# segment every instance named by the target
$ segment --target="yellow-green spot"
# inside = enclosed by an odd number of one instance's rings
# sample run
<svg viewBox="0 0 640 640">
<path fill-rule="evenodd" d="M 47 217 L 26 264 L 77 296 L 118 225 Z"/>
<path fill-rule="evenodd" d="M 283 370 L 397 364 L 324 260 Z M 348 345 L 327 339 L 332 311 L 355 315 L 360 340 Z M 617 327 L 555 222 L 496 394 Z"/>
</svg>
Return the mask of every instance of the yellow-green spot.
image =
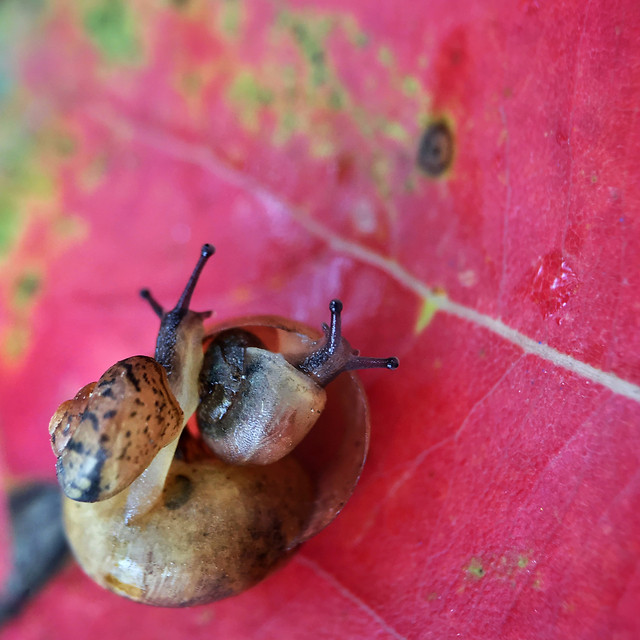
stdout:
<svg viewBox="0 0 640 640">
<path fill-rule="evenodd" d="M 368 35 L 363 32 L 358 32 L 355 37 L 354 42 L 355 46 L 359 48 L 364 48 L 368 46 L 370 41 Z"/>
<path fill-rule="evenodd" d="M 297 114 L 292 109 L 283 113 L 277 130 L 274 136 L 274 143 L 277 145 L 283 145 L 289 140 L 298 127 L 298 119 Z"/>
<path fill-rule="evenodd" d="M 84 14 L 84 25 L 86 30 L 104 56 L 111 62 L 138 62 L 140 58 L 141 48 L 136 28 L 137 24 L 131 8 L 131 4 L 122 0 L 100 0 L 91 4 L 91 8 Z"/>
<path fill-rule="evenodd" d="M 419 81 L 413 76 L 408 75 L 403 78 L 402 82 L 402 86 L 404 93 L 408 96 L 414 96 L 419 92 L 420 85 Z"/>
<path fill-rule="evenodd" d="M 402 143 L 408 143 L 410 138 L 407 131 L 399 122 L 395 121 L 386 121 L 383 125 L 383 129 L 384 135 L 393 140 Z"/>
<path fill-rule="evenodd" d="M 414 193 L 417 189 L 417 183 L 415 174 L 410 174 L 405 180 L 403 184 L 403 190 L 407 193 Z"/>
<path fill-rule="evenodd" d="M 336 146 L 331 138 L 319 136 L 313 139 L 311 150 L 313 157 L 318 158 L 330 158 L 336 154 Z"/>
<path fill-rule="evenodd" d="M 54 142 L 55 148 L 58 154 L 63 157 L 70 157 L 75 153 L 77 146 L 76 140 L 72 136 L 65 134 L 61 133 L 55 138 Z"/>
<path fill-rule="evenodd" d="M 370 40 L 368 35 L 361 30 L 355 16 L 351 15 L 346 15 L 342 20 L 342 27 L 352 45 L 358 48 L 363 48 L 369 45 Z"/>
<path fill-rule="evenodd" d="M 261 85 L 257 78 L 248 70 L 244 70 L 237 75 L 229 88 L 228 93 L 229 100 L 236 106 L 241 117 L 246 126 L 252 128 L 256 128 L 258 124 L 258 114 L 261 109 L 269 105 L 273 102 L 273 92 L 265 86 Z"/>
<path fill-rule="evenodd" d="M 238 0 L 224 0 L 218 3 L 219 9 L 217 20 L 220 31 L 225 35 L 235 39 L 240 35 L 243 22 L 245 18 L 245 5 Z"/>
<path fill-rule="evenodd" d="M 26 351 L 29 345 L 30 333 L 26 326 L 11 326 L 5 330 L 0 339 L 0 351 L 3 360 L 10 363 L 17 362 Z"/>
<path fill-rule="evenodd" d="M 4 194 L 0 192 L 0 257 L 3 257 L 13 245 L 19 235 L 20 229 L 22 228 L 21 217 L 14 203 Z"/>
<path fill-rule="evenodd" d="M 592 182 L 594 184 L 598 182 L 598 175 L 595 173 L 594 172 L 591 176 L 591 184 Z"/>
<path fill-rule="evenodd" d="M 518 559 L 517 566 L 521 569 L 525 569 L 527 566 L 529 562 L 528 557 L 523 555 L 520 555 Z"/>
<path fill-rule="evenodd" d="M 424 301 L 414 328 L 414 333 L 419 334 L 429 325 L 438 308 L 433 299 L 427 297 Z"/>
<path fill-rule="evenodd" d="M 330 18 L 295 13 L 286 11 L 279 13 L 278 22 L 291 32 L 295 41 L 311 68 L 311 81 L 316 88 L 327 83 L 330 75 L 326 62 L 325 49 L 326 38 L 333 27 L 333 22 Z"/>
<path fill-rule="evenodd" d="M 381 64 L 387 67 L 393 66 L 394 60 L 393 53 L 389 47 L 385 46 L 381 46 L 378 51 L 378 59 Z"/>
<path fill-rule="evenodd" d="M 339 88 L 335 87 L 330 91 L 329 97 L 329 106 L 335 110 L 339 110 L 343 108 L 345 104 L 346 100 L 345 92 Z"/>
<path fill-rule="evenodd" d="M 474 578 L 477 579 L 484 577 L 485 573 L 481 560 L 475 557 L 470 560 L 471 561 L 466 570 L 469 575 Z"/>
<path fill-rule="evenodd" d="M 27 307 L 31 304 L 41 288 L 41 275 L 34 271 L 27 271 L 16 283 L 13 295 L 13 304 L 18 309 L 23 309 Z"/>
<path fill-rule="evenodd" d="M 203 79 L 201 73 L 195 72 L 189 72 L 182 75 L 180 81 L 180 87 L 185 95 L 192 96 L 197 95 L 201 92 L 203 85 Z"/>
</svg>

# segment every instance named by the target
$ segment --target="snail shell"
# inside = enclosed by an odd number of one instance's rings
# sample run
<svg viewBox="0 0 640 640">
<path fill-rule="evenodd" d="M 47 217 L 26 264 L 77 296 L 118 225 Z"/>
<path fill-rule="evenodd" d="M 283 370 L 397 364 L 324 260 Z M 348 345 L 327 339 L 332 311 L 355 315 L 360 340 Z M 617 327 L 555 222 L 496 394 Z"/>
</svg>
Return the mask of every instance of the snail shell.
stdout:
<svg viewBox="0 0 640 640">
<path fill-rule="evenodd" d="M 145 356 L 135 356 L 119 362 L 109 368 L 97 382 L 86 386 L 71 400 L 64 402 L 57 410 L 50 422 L 50 433 L 53 449 L 57 456 L 57 473 L 59 482 L 65 494 L 74 500 L 92 502 L 106 499 L 124 490 L 140 475 L 140 469 L 148 466 L 161 448 L 176 438 L 183 425 L 183 413 L 170 389 L 165 370 L 155 359 Z"/>
<path fill-rule="evenodd" d="M 92 579 L 111 591 L 140 602 L 160 606 L 189 606 L 238 594 L 265 577 L 284 562 L 299 544 L 316 534 L 335 518 L 354 490 L 367 454 L 369 427 L 366 397 L 356 375 L 349 372 L 336 379 L 327 389 L 327 405 L 317 424 L 292 454 L 272 464 L 261 466 L 233 466 L 219 460 L 191 434 L 185 433 L 172 462 L 160 501 L 150 510 L 127 525 L 126 511 L 129 488 L 109 499 L 91 503 L 64 498 L 64 518 L 67 535 L 75 555 L 84 570 Z M 239 326 L 259 336 L 268 349 L 290 352 L 300 349 L 319 333 L 299 323 L 276 317 L 258 317 L 232 321 L 219 328 Z"/>
<path fill-rule="evenodd" d="M 247 468 L 230 466 L 218 461 L 210 459 L 202 461 L 173 460 L 160 504 L 129 526 L 125 522 L 126 495 L 120 494 L 109 500 L 92 504 L 82 503 L 66 499 L 64 509 L 66 530 L 77 558 L 86 573 L 104 587 L 137 601 L 159 606 L 189 606 L 220 599 L 242 592 L 263 578 L 280 564 L 295 546 L 312 508 L 312 489 L 310 481 L 294 459 L 284 459 L 274 465 Z"/>
</svg>

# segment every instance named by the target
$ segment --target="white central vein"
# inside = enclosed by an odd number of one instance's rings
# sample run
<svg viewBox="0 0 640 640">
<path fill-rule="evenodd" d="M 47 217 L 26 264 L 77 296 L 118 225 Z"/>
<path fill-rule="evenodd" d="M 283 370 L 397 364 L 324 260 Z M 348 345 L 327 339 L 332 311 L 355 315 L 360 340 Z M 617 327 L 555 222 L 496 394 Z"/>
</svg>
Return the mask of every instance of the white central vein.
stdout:
<svg viewBox="0 0 640 640">
<path fill-rule="evenodd" d="M 598 384 L 624 397 L 640 402 L 640 386 L 625 380 L 612 373 L 603 371 L 563 353 L 544 343 L 535 340 L 506 325 L 502 321 L 456 302 L 443 295 L 437 294 L 399 263 L 340 236 L 327 227 L 296 210 L 252 178 L 226 165 L 206 146 L 182 141 L 178 138 L 144 125 L 129 123 L 117 118 L 111 111 L 107 113 L 102 110 L 91 110 L 92 116 L 118 134 L 127 137 L 134 137 L 150 147 L 171 157 L 200 167 L 212 173 L 218 178 L 252 195 L 265 209 L 269 215 L 289 217 L 306 229 L 310 234 L 324 241 L 333 249 L 378 269 L 421 298 L 429 301 L 439 310 L 486 329 L 520 348 L 526 353 L 531 354 Z"/>
</svg>

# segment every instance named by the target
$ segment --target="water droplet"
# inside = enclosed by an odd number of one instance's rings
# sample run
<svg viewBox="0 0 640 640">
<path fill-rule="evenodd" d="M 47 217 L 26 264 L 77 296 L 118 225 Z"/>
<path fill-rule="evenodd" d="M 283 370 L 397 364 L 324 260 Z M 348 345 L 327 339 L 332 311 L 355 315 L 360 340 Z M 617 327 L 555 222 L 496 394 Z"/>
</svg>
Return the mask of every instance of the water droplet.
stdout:
<svg viewBox="0 0 640 640">
<path fill-rule="evenodd" d="M 565 307 L 577 289 L 579 284 L 578 278 L 567 260 L 558 249 L 541 257 L 534 267 L 529 288 L 529 294 L 531 298 L 539 307 L 544 318 L 549 317 Z M 557 319 L 558 323 L 561 324 L 561 319 Z"/>
</svg>

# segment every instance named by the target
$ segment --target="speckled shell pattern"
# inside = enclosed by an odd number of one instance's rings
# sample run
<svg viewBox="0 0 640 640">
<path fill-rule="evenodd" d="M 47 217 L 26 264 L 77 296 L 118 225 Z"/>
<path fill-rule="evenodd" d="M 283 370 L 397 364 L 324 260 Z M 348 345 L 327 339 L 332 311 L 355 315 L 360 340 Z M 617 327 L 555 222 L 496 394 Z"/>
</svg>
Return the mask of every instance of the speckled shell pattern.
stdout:
<svg viewBox="0 0 640 640">
<path fill-rule="evenodd" d="M 85 386 L 73 399 L 63 403 L 52 418 L 49 427 L 54 453 L 58 456 L 57 465 L 58 480 L 64 492 L 69 498 L 83 502 L 93 502 L 111 497 L 129 486 L 149 464 L 161 448 L 177 437 L 183 425 L 183 413 L 169 388 L 168 380 L 164 368 L 152 358 L 145 356 L 135 356 L 118 362 L 107 370 L 97 383 Z"/>
</svg>

